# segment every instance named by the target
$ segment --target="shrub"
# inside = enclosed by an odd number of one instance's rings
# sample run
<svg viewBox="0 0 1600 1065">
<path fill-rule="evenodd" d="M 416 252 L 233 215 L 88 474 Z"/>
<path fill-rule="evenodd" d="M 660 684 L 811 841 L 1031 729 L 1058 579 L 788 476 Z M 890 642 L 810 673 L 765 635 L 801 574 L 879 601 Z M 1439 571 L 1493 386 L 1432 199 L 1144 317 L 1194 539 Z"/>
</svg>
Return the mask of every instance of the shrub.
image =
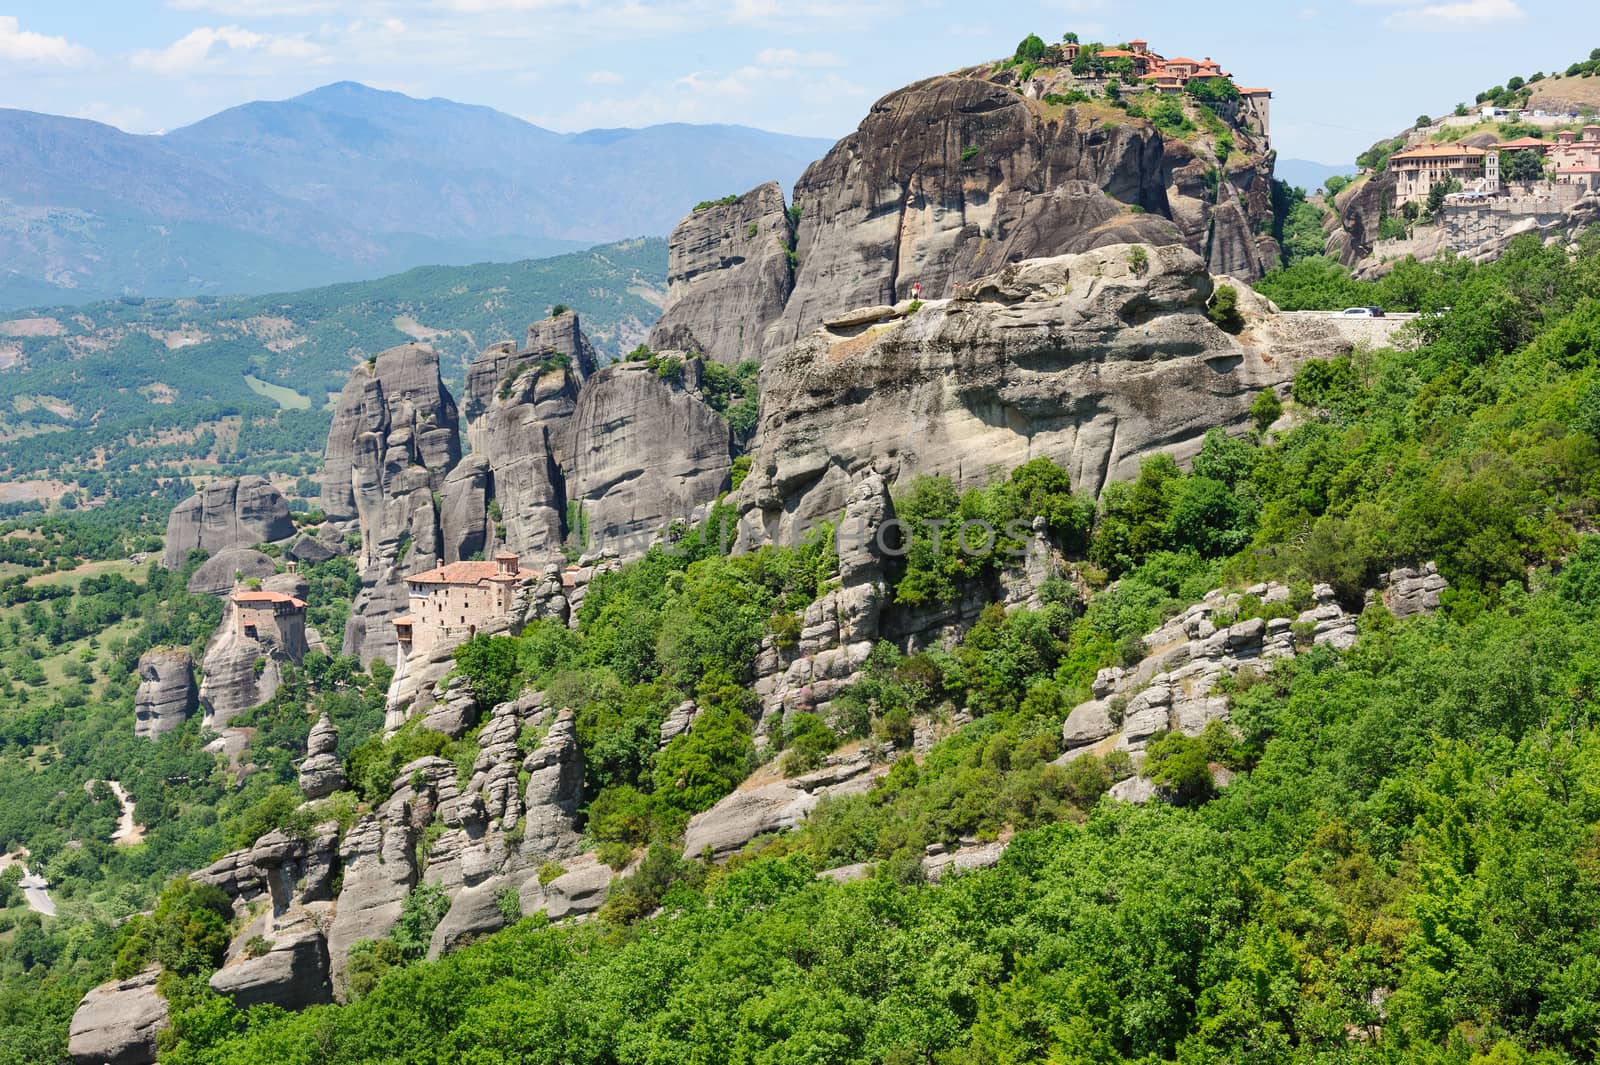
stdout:
<svg viewBox="0 0 1600 1065">
<path fill-rule="evenodd" d="M 1261 391 L 1252 403 L 1250 410 L 1252 421 L 1258 432 L 1265 433 L 1282 414 L 1283 406 L 1274 388 L 1266 388 Z"/>
<path fill-rule="evenodd" d="M 970 161 L 978 155 L 981 150 L 979 146 L 974 145 L 970 145 L 963 148 L 960 156 L 963 163 Z"/>
<path fill-rule="evenodd" d="M 1236 334 L 1243 330 L 1245 322 L 1238 306 L 1238 294 L 1232 285 L 1218 285 L 1208 305 L 1208 318 L 1225 332 Z"/>
</svg>

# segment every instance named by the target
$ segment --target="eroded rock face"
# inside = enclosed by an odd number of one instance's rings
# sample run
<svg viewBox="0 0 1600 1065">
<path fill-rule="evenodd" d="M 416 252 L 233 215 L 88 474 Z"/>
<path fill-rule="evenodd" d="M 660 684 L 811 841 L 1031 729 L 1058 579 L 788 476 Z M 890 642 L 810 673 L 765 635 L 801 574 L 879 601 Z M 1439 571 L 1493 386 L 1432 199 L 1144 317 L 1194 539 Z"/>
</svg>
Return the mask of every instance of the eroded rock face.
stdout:
<svg viewBox="0 0 1600 1065">
<path fill-rule="evenodd" d="M 834 755 L 823 769 L 789 780 L 742 788 L 728 795 L 710 809 L 692 817 L 685 832 L 684 858 L 691 860 L 707 854 L 718 860 L 727 857 L 760 835 L 785 831 L 797 827 L 824 797 L 860 794 L 869 790 L 888 769 L 887 765 L 874 766 L 871 758 Z"/>
<path fill-rule="evenodd" d="M 168 569 L 182 568 L 190 550 L 198 549 L 214 555 L 224 548 L 285 540 L 296 533 L 285 499 L 265 478 L 252 475 L 213 483 L 177 505 L 169 516 L 163 562 Z"/>
<path fill-rule="evenodd" d="M 230 962 L 211 976 L 209 984 L 213 991 L 231 998 L 236 1008 L 245 1009 L 267 1003 L 288 1010 L 298 1010 L 332 1001 L 327 940 L 321 931 L 307 925 L 291 931 L 277 933 L 270 938 L 270 946 L 264 953 Z"/>
<path fill-rule="evenodd" d="M 157 1060 L 157 1034 L 169 1024 L 167 1004 L 154 988 L 160 970 L 151 969 L 129 979 L 102 984 L 86 994 L 74 1013 L 69 1030 L 68 1053 L 76 1065 L 150 1065 Z"/>
<path fill-rule="evenodd" d="M 718 204 L 693 212 L 674 228 L 669 243 L 668 302 L 648 341 L 651 349 L 696 352 L 729 366 L 759 356 L 765 329 L 781 315 L 794 282 L 788 255 L 793 230 L 781 187 L 774 181 L 750 191 L 731 204 Z"/>
<path fill-rule="evenodd" d="M 683 382 L 664 380 L 644 362 L 614 364 L 598 372 L 584 385 L 571 421 L 567 468 L 568 497 L 577 501 L 588 538 L 585 546 L 597 550 L 615 549 L 623 559 L 643 555 L 653 534 L 675 519 L 683 519 L 728 487 L 733 454 L 728 424 Z"/>
<path fill-rule="evenodd" d="M 1166 138 L 1146 120 L 1129 118 L 1109 123 L 1096 108 L 1053 105 L 1046 98 L 1072 88 L 1070 75 L 1044 73 L 1023 84 L 987 65 L 919 81 L 879 99 L 857 129 L 808 170 L 795 187 L 797 258 L 794 289 L 782 317 L 767 333 L 764 348 L 769 354 L 799 340 L 829 316 L 848 308 L 892 303 L 912 296 L 912 284 L 921 282 L 923 298 L 947 298 L 956 284 L 1024 259 L 1084 251 L 1114 243 L 1181 243 L 1210 258 L 1211 269 L 1254 279 L 1276 262 L 1277 245 L 1255 235 L 1271 217 L 1269 160 L 1250 122 L 1238 122 L 1230 132 L 1232 152 L 1220 168 L 1212 137 Z"/>
<path fill-rule="evenodd" d="M 307 756 L 299 767 L 298 784 L 307 801 L 322 798 L 343 788 L 346 782 L 343 768 L 335 753 L 338 740 L 337 730 L 324 712 L 310 731 L 307 742 Z"/>
<path fill-rule="evenodd" d="M 198 694 L 195 682 L 192 656 L 186 648 L 161 648 L 146 652 L 140 657 L 137 668 L 140 680 L 135 696 L 135 736 L 153 739 L 178 727 L 192 715 L 198 704 Z"/>
<path fill-rule="evenodd" d="M 227 595 L 238 582 L 254 578 L 259 579 L 271 576 L 275 571 L 275 564 L 269 556 L 251 547 L 233 546 L 219 550 L 197 568 L 187 584 L 187 591 L 193 594 Z"/>
<path fill-rule="evenodd" d="M 1158 450 L 1189 458 L 1211 427 L 1243 428 L 1255 393 L 1290 381 L 1303 358 L 1330 356 L 1348 348 L 1325 322 L 1246 310 L 1248 326 L 1238 338 L 1220 331 L 1204 314 L 1214 284 L 1199 257 L 1182 246 L 1114 245 L 1074 255 L 1024 262 L 960 286 L 952 299 L 926 302 L 914 315 L 906 304 L 838 317 L 763 366 L 762 421 L 749 475 L 734 498 L 741 508 L 741 544 L 796 543 L 807 529 L 838 516 L 856 476 L 875 467 L 893 487 L 918 474 L 946 474 L 962 486 L 982 484 L 994 468 L 1007 469 L 1046 455 L 1067 469 L 1077 490 L 1096 492 L 1111 478 L 1132 478 L 1142 457 Z"/>
<path fill-rule="evenodd" d="M 331 980 L 335 995 L 342 1000 L 350 948 L 361 940 L 384 938 L 392 930 L 400 915 L 404 900 L 418 879 L 415 854 L 416 832 L 412 822 L 412 811 L 403 800 L 391 799 L 375 812 L 364 815 L 348 831 L 339 850 L 344 877 L 333 921 L 326 935 Z"/>
<path fill-rule="evenodd" d="M 595 367 L 593 349 L 583 335 L 577 314 L 569 312 L 530 327 L 528 345 L 519 350 L 508 343 L 495 346 L 479 355 L 467 372 L 463 405 L 473 458 L 482 462 L 493 499 L 498 505 L 504 536 L 499 538 L 475 508 L 472 482 L 457 482 L 448 500 L 453 515 L 451 540 L 495 542 L 529 560 L 559 552 L 565 533 L 567 493 L 565 472 L 570 420 L 577 407 L 579 391 Z"/>
<path fill-rule="evenodd" d="M 434 498 L 461 457 L 456 404 L 440 379 L 437 353 L 426 345 L 410 344 L 387 350 L 355 372 L 338 399 L 329 435 L 322 481 L 322 507 L 332 522 L 358 525 L 362 541 L 358 559 L 363 580 L 344 635 L 343 651 L 367 663 L 378 657 L 393 658 L 396 641 L 391 620 L 406 608 L 405 573 L 436 566 L 442 557 L 443 534 Z"/>
</svg>

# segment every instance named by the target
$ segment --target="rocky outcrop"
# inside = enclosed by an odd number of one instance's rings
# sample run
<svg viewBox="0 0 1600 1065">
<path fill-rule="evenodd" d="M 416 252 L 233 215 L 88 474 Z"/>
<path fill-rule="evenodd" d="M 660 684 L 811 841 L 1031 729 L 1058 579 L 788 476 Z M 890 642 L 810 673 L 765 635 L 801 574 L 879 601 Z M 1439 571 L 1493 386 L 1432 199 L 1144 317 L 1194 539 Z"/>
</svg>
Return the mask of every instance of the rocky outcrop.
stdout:
<svg viewBox="0 0 1600 1065">
<path fill-rule="evenodd" d="M 1438 610 L 1442 603 L 1442 593 L 1448 589 L 1448 581 L 1438 573 L 1436 564 L 1430 562 L 1419 568 L 1401 567 L 1381 576 L 1379 589 L 1368 594 L 1368 602 L 1379 602 L 1399 620 Z"/>
<path fill-rule="evenodd" d="M 440 379 L 438 356 L 429 346 L 410 344 L 387 350 L 356 371 L 338 399 L 329 434 L 322 480 L 322 507 L 332 522 L 360 530 L 361 545 L 358 561 L 363 581 L 344 633 L 344 653 L 358 657 L 364 664 L 380 657 L 393 658 L 396 640 L 390 620 L 405 609 L 404 573 L 436 566 L 441 559 L 444 536 L 435 497 L 461 457 L 456 404 Z"/>
<path fill-rule="evenodd" d="M 578 811 L 583 799 L 584 763 L 576 732 L 574 714 L 563 710 L 556 717 L 542 741 L 523 763 L 523 768 L 529 774 L 524 797 L 526 816 L 522 845 L 523 856 L 534 863 L 575 855 L 579 848 Z"/>
<path fill-rule="evenodd" d="M 145 653 L 139 659 L 137 667 L 139 683 L 135 693 L 135 736 L 152 740 L 178 727 L 192 715 L 198 704 L 192 656 L 186 648 L 159 648 Z"/>
<path fill-rule="evenodd" d="M 462 406 L 474 460 L 482 464 L 483 473 L 453 484 L 447 507 L 460 523 L 451 539 L 494 542 L 530 561 L 559 552 L 566 533 L 567 490 L 564 469 L 570 437 L 569 422 L 577 406 L 579 390 L 595 369 L 593 349 L 582 333 L 578 316 L 570 311 L 531 326 L 526 347 L 500 344 L 482 353 L 468 369 Z M 488 520 L 474 505 L 476 477 L 486 477 L 500 514 L 500 530 L 488 528 Z"/>
<path fill-rule="evenodd" d="M 879 470 L 892 487 L 918 474 L 944 474 L 966 487 L 1038 456 L 1049 456 L 1069 471 L 1075 489 L 1097 493 L 1109 479 L 1132 477 L 1144 455 L 1163 450 L 1186 459 L 1214 426 L 1243 429 L 1255 394 L 1290 381 L 1302 359 L 1345 351 L 1349 346 L 1322 320 L 1248 312 L 1246 330 L 1236 338 L 1219 330 L 1204 313 L 1214 285 L 1198 255 L 1180 246 L 1115 245 L 1075 255 L 1024 262 L 958 287 L 954 298 L 927 302 L 914 312 L 905 304 L 838 316 L 763 367 L 762 418 L 750 473 L 734 497 L 741 510 L 741 544 L 796 543 L 808 528 L 839 515 L 855 478 L 868 468 Z"/>
<path fill-rule="evenodd" d="M 1263 674 L 1278 660 L 1292 658 L 1308 647 L 1325 645 L 1342 652 L 1356 645 L 1359 618 L 1345 609 L 1328 584 L 1315 585 L 1307 602 L 1296 603 L 1291 588 L 1272 581 L 1237 592 L 1215 591 L 1142 638 L 1147 654 L 1136 666 L 1101 669 L 1091 687 L 1094 698 L 1075 707 L 1062 725 L 1063 764 L 1085 753 L 1104 753 L 1112 749 L 1141 752 L 1155 735 L 1174 730 L 1197 736 L 1209 722 L 1229 720 L 1229 698 L 1219 690 L 1219 681 L 1247 669 Z M 1386 576 L 1380 589 L 1368 594 L 1368 604 L 1381 600 L 1402 618 L 1436 610 L 1447 583 L 1431 564 L 1419 570 L 1403 569 Z M 1134 802 L 1143 785 L 1128 785 L 1122 797 Z M 1251 616 L 1235 620 L 1247 605 Z"/>
<path fill-rule="evenodd" d="M 572 418 L 566 465 L 567 498 L 575 500 L 586 548 L 615 551 L 625 559 L 643 554 L 653 537 L 672 521 L 684 519 L 728 487 L 733 454 L 728 423 L 693 390 L 699 364 L 689 359 L 684 381 L 668 381 L 642 362 L 616 364 L 599 371 L 584 385 Z"/>
<path fill-rule="evenodd" d="M 1362 177 L 1338 194 L 1333 201 L 1335 220 L 1326 242 L 1326 253 L 1337 258 L 1346 266 L 1354 266 L 1371 254 L 1373 246 L 1378 240 L 1381 220 L 1395 207 L 1396 181 L 1391 171 Z"/>
<path fill-rule="evenodd" d="M 299 767 L 298 784 L 306 800 L 319 799 L 343 788 L 346 782 L 342 766 L 335 754 L 338 740 L 337 730 L 324 712 L 310 731 L 307 742 L 307 756 Z"/>
<path fill-rule="evenodd" d="M 307 921 L 296 929 L 277 932 L 270 937 L 262 936 L 270 944 L 263 953 L 250 954 L 229 962 L 210 977 L 209 984 L 212 990 L 231 999 L 237 1009 L 269 1004 L 286 1010 L 298 1010 L 332 1001 L 327 942 L 323 933 Z"/>
<path fill-rule="evenodd" d="M 240 631 L 235 619 L 236 607 L 231 598 L 225 604 L 221 623 L 208 644 L 202 661 L 203 677 L 199 690 L 199 702 L 204 712 L 203 723 L 209 731 L 224 732 L 238 715 L 270 700 L 282 684 L 284 666 L 300 664 L 309 646 L 300 637 L 286 643 L 270 630 L 261 630 L 254 637 Z M 295 573 L 283 573 L 264 578 L 261 589 L 302 598 L 309 592 L 305 577 Z"/>
<path fill-rule="evenodd" d="M 262 579 L 275 573 L 275 564 L 269 556 L 251 547 L 233 546 L 221 549 L 199 566 L 192 575 L 187 585 L 187 591 L 192 594 L 226 595 L 240 582 L 251 579 Z"/>
<path fill-rule="evenodd" d="M 67 1050 L 75 1065 L 150 1065 L 157 1060 L 157 1036 L 168 1024 L 168 1009 L 165 1001 L 158 993 L 155 986 L 160 970 L 151 969 L 126 980 L 112 981 L 90 990 L 77 1007 L 70 1024 Z"/>
<path fill-rule="evenodd" d="M 1255 279 L 1277 263 L 1278 248 L 1264 233 L 1272 219 L 1270 155 L 1253 122 L 1224 113 L 1230 147 L 1224 150 L 1217 135 L 1167 137 L 1144 118 L 1109 117 L 1106 107 L 1062 105 L 1062 95 L 1082 88 L 1066 69 L 1045 69 L 1020 84 L 1012 71 L 986 65 L 919 81 L 877 101 L 857 129 L 806 171 L 795 187 L 797 265 L 792 293 L 781 317 L 767 332 L 762 349 L 769 355 L 795 343 L 828 318 L 848 308 L 895 304 L 920 283 L 923 298 L 947 298 L 958 284 L 1024 259 L 1065 254 L 1121 243 L 1185 244 L 1217 272 Z M 717 283 L 702 280 L 703 290 L 714 291 Z M 1215 121 L 1196 113 L 1196 124 Z"/>
<path fill-rule="evenodd" d="M 177 505 L 169 516 L 163 562 L 168 569 L 180 569 L 192 549 L 214 554 L 225 548 L 281 541 L 296 535 L 285 498 L 264 478 L 252 475 L 213 483 Z"/>
<path fill-rule="evenodd" d="M 765 329 L 781 315 L 794 283 L 789 257 L 794 230 L 781 187 L 775 182 L 759 186 L 731 203 L 716 203 L 695 211 L 674 227 L 669 243 L 667 306 L 650 335 L 648 345 L 656 351 L 671 350 L 699 353 L 712 360 L 729 365 L 760 356 Z"/>
<path fill-rule="evenodd" d="M 383 939 L 397 923 L 406 897 L 417 880 L 416 851 L 416 828 L 412 820 L 413 811 L 403 799 L 393 798 L 374 812 L 361 816 L 345 835 L 339 851 L 343 880 L 333 920 L 327 932 L 330 977 L 335 996 L 342 1000 L 350 949 L 359 941 Z"/>
<path fill-rule="evenodd" d="M 835 754 L 823 768 L 796 778 L 743 786 L 691 819 L 685 833 L 684 858 L 694 859 L 709 855 L 714 861 L 726 858 L 760 835 L 782 832 L 797 827 L 823 798 L 866 793 L 888 769 L 888 765 L 875 765 L 869 754 Z"/>
</svg>

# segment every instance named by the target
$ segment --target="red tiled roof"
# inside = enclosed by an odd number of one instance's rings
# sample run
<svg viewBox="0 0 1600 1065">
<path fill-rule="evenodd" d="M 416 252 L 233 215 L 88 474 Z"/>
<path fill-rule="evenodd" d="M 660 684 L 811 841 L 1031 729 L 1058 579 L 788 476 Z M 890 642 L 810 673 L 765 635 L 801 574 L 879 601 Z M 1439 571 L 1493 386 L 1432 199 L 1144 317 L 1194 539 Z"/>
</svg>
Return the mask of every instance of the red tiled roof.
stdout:
<svg viewBox="0 0 1600 1065">
<path fill-rule="evenodd" d="M 269 591 L 249 590 L 233 594 L 232 598 L 235 603 L 246 604 L 278 604 L 287 603 L 298 609 L 304 609 L 307 605 L 304 601 L 281 592 Z"/>
<path fill-rule="evenodd" d="M 1238 91 L 1242 96 L 1259 95 L 1264 94 L 1270 96 L 1273 90 L 1261 87 L 1245 88 L 1240 87 Z"/>
<path fill-rule="evenodd" d="M 1390 160 L 1413 160 L 1468 157 L 1480 157 L 1487 154 L 1486 150 L 1458 143 L 1452 144 L 1421 145 L 1393 154 Z"/>
<path fill-rule="evenodd" d="M 1200 66 L 1198 62 L 1192 59 L 1184 57 L 1169 59 L 1165 61 L 1167 65 L 1184 64 L 1194 66 Z"/>
<path fill-rule="evenodd" d="M 1548 143 L 1534 137 L 1523 137 L 1510 141 L 1497 143 L 1491 146 L 1495 149 L 1505 149 L 1540 148 L 1548 147 Z"/>
<path fill-rule="evenodd" d="M 411 615 L 407 613 L 392 619 L 392 623 L 397 627 L 410 626 L 414 623 Z"/>
<path fill-rule="evenodd" d="M 500 575 L 498 563 L 492 562 L 461 561 L 447 564 L 434 569 L 407 576 L 405 581 L 412 583 L 467 585 L 478 585 L 487 580 L 517 580 L 517 575 Z"/>
</svg>

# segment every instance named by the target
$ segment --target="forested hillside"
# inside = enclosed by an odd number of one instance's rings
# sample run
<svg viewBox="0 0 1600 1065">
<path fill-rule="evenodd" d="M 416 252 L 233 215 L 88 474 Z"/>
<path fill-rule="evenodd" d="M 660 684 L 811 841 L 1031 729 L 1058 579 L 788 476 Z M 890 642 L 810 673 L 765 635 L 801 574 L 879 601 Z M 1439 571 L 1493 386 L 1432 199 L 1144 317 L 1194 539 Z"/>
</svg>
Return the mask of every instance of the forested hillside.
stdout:
<svg viewBox="0 0 1600 1065">
<path fill-rule="evenodd" d="M 73 504 L 99 499 L 135 500 L 175 477 L 242 471 L 282 474 L 289 483 L 313 469 L 326 438 L 331 402 L 356 364 L 391 346 L 419 339 L 438 347 L 448 377 L 457 382 L 469 359 L 493 342 L 522 337 L 530 313 L 564 303 L 579 310 L 597 347 L 616 358 L 644 338 L 665 288 L 666 246 L 660 239 L 640 239 L 548 259 L 461 267 L 424 267 L 386 279 L 259 297 L 173 299 L 127 298 L 79 307 L 19 312 L 0 322 L 0 468 L 10 483 L 0 504 L 26 503 L 73 493 Z"/>
<path fill-rule="evenodd" d="M 989 608 L 954 649 L 879 650 L 831 723 L 802 712 L 784 730 L 779 772 L 800 773 L 843 744 L 874 742 L 894 750 L 894 768 L 867 794 L 826 800 L 792 833 L 762 837 L 720 866 L 681 853 L 683 825 L 752 771 L 748 684 L 762 637 L 782 634 L 831 569 L 826 545 L 722 555 L 721 508 L 680 543 L 595 581 L 573 631 L 552 622 L 466 644 L 457 666 L 484 704 L 530 687 L 571 709 L 594 787 L 585 795 L 585 845 L 626 870 L 595 921 L 553 927 L 537 916 L 435 962 L 420 960 L 441 910 L 436 889 L 415 888 L 393 933 L 359 956 L 348 1005 L 241 1011 L 205 986 L 230 936 L 226 899 L 167 877 L 278 826 L 293 834 L 384 798 L 401 766 L 433 753 L 470 772 L 477 744 L 407 726 L 385 741 L 377 732 L 385 673 L 316 655 L 273 702 L 251 713 L 253 774 L 241 788 L 199 748 L 197 720 L 143 746 L 104 737 L 129 730 L 128 656 L 148 641 L 193 643 L 208 615 L 158 572 L 83 583 L 59 600 L 20 581 L 1 627 L 17 665 L 66 637 L 73 618 L 139 621 L 89 653 L 78 706 L 50 692 L 5 713 L 0 849 L 25 845 L 58 885 L 59 918 L 41 920 L 9 893 L 0 916 L 0 1061 L 59 1061 L 67 1016 L 88 986 L 159 960 L 172 1017 L 163 1062 L 469 1062 L 1586 1061 L 1600 1036 L 1600 982 L 1595 981 L 1600 675 L 1600 235 L 1577 255 L 1525 241 L 1498 263 L 1407 266 L 1387 279 L 1427 314 L 1400 347 L 1306 364 L 1285 410 L 1264 399 L 1248 438 L 1213 433 L 1187 473 L 1162 455 L 1091 502 L 1038 460 L 962 494 L 941 478 L 914 482 L 895 502 L 913 540 L 892 588 L 900 603 L 953 602 L 1004 568 L 1003 543 L 975 556 L 933 536 L 950 519 L 1039 522 L 1063 543 L 1089 596 L 1058 580 L 1034 607 Z M 1142 659 L 1140 637 L 1214 587 L 1326 582 L 1353 608 L 1388 567 L 1433 560 L 1451 585 L 1437 614 L 1402 621 L 1369 605 L 1354 649 L 1310 648 L 1223 688 L 1232 727 L 1154 739 L 1143 764 L 1158 800 L 1137 807 L 1104 796 L 1133 766 L 1115 751 L 1060 763 L 1062 722 L 1103 667 Z M 301 749 L 311 707 L 337 720 L 349 788 L 300 813 L 287 752 Z M 1009 840 L 997 867 L 924 883 L 923 855 L 964 841 Z M 91 784 L 116 772 L 135 795 L 146 843 L 107 845 L 114 806 Z M 692 694 L 704 711 L 694 730 L 657 749 L 656 736 L 671 707 Z M 313 573 L 319 603 L 337 601 L 351 574 L 334 563 Z M 873 862 L 866 880 L 838 884 L 818 871 Z M 931 722 L 939 741 L 914 749 L 914 732 Z M 116 925 L 114 916 L 156 906 L 154 917 Z M 1246 597 L 1239 616 L 1272 612 Z"/>
</svg>

